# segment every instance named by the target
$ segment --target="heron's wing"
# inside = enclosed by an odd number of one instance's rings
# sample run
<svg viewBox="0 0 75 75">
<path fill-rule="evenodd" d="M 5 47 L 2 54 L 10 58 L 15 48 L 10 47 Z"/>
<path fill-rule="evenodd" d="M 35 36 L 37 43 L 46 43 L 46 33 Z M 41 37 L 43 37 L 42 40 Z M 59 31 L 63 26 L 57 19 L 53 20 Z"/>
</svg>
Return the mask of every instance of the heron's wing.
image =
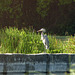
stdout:
<svg viewBox="0 0 75 75">
<path fill-rule="evenodd" d="M 47 47 L 48 49 L 49 47 L 49 41 L 47 35 L 45 35 L 44 34 L 45 44 Z"/>
</svg>

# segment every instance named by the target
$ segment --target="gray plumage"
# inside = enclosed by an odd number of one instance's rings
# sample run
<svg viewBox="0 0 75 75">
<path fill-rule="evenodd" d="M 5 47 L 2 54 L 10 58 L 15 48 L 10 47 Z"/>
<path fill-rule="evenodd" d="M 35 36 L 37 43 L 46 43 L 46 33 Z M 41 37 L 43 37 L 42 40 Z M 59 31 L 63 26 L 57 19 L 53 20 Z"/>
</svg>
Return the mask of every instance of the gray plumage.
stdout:
<svg viewBox="0 0 75 75">
<path fill-rule="evenodd" d="M 43 28 L 37 31 L 40 32 L 41 30 L 41 39 L 46 49 L 49 49 L 49 42 L 48 38 L 46 34 L 44 36 L 44 32 L 45 32 L 47 31 Z"/>
</svg>

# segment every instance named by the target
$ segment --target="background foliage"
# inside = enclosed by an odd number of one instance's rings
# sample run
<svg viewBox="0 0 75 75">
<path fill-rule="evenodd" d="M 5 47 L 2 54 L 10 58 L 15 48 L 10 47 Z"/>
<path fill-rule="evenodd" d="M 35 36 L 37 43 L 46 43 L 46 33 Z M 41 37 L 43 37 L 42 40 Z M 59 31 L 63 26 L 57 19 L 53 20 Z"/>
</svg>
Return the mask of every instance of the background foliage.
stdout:
<svg viewBox="0 0 75 75">
<path fill-rule="evenodd" d="M 64 35 L 65 35 L 65 32 L 68 32 L 69 35 L 73 34 L 72 35 L 75 33 L 75 0 L 0 0 L 0 28 L 7 26 L 9 27 L 10 26 L 14 27 L 14 26 L 19 28 L 20 29 L 24 27 L 28 27 L 31 26 L 32 28 L 32 25 L 34 29 L 40 29 L 42 27 L 46 28 L 47 30 L 48 31 L 53 34 Z"/>
</svg>

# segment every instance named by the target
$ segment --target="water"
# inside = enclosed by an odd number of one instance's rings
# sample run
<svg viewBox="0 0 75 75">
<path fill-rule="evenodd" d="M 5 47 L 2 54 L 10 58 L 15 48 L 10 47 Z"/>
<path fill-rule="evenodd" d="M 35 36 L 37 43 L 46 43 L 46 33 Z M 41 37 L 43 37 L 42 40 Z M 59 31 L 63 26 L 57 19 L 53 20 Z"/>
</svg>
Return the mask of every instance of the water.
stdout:
<svg viewBox="0 0 75 75">
<path fill-rule="evenodd" d="M 0 75 L 75 75 L 75 73 L 37 73 L 34 72 L 30 73 L 9 73 L 5 74 L 7 73 L 1 74 L 0 72 Z"/>
</svg>

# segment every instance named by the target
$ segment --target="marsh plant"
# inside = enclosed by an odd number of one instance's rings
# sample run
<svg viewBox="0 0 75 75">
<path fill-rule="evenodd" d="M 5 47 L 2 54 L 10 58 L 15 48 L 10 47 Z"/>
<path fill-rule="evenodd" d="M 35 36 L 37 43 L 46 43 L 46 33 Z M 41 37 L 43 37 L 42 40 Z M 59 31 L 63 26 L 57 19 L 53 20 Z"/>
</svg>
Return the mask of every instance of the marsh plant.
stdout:
<svg viewBox="0 0 75 75">
<path fill-rule="evenodd" d="M 42 52 L 44 47 L 43 46 L 42 42 L 40 40 L 40 35 L 35 33 L 35 31 L 33 34 L 33 31 L 29 29 L 25 29 L 17 30 L 19 29 L 14 27 L 14 28 L 9 27 L 9 28 L 2 29 L 0 32 L 0 37 L 1 35 L 0 40 L 0 52 L 3 53 L 37 53 Z"/>
<path fill-rule="evenodd" d="M 43 53 L 45 48 L 44 47 L 44 46 L 41 40 L 40 39 L 41 37 L 39 33 L 36 33 L 36 31 L 33 32 L 33 29 L 29 29 L 31 28 L 27 29 L 26 28 L 19 30 L 19 29 L 14 27 L 14 28 L 11 27 L 7 28 L 7 27 L 3 29 L 0 29 L 0 53 L 22 53 L 26 54 L 37 53 Z M 57 38 L 50 36 L 52 35 L 48 35 L 49 41 L 49 45 L 50 47 L 48 51 L 47 49 L 47 53 L 62 53 L 66 52 L 64 53 L 70 52 L 74 53 L 75 51 L 74 52 L 75 48 L 75 38 L 73 37 L 72 37 L 67 41 L 62 42 L 61 40 L 55 39 Z"/>
</svg>

